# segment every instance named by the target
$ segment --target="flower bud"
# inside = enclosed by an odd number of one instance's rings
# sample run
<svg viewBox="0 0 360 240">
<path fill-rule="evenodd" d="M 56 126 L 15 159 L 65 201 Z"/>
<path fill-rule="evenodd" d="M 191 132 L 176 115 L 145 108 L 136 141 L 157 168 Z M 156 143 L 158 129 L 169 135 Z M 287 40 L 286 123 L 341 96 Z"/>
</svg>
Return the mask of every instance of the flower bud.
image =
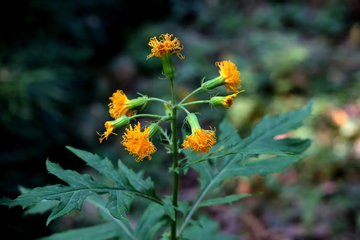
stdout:
<svg viewBox="0 0 360 240">
<path fill-rule="evenodd" d="M 225 84 L 225 80 L 220 76 L 218 77 L 213 79 L 205 82 L 202 85 L 202 87 L 204 91 L 208 91 L 220 86 L 224 85 Z"/>
<path fill-rule="evenodd" d="M 194 133 L 197 129 L 201 129 L 199 122 L 195 114 L 193 113 L 189 114 L 186 118 L 186 119 L 191 128 L 192 133 Z"/>
<path fill-rule="evenodd" d="M 149 139 L 151 139 L 160 129 L 161 127 L 157 124 L 159 123 L 152 123 L 151 125 L 150 123 L 149 130 Z"/>
<path fill-rule="evenodd" d="M 140 97 L 139 97 L 135 99 L 130 100 L 127 105 L 129 109 L 139 108 L 140 107 L 141 109 L 145 108 L 146 104 L 147 104 L 148 98 L 145 94 L 144 96 Z"/>
<path fill-rule="evenodd" d="M 127 116 L 125 115 L 113 121 L 110 121 L 111 125 L 114 129 L 115 131 L 115 129 L 120 128 L 124 126 L 126 126 L 130 124 L 130 118 Z"/>
</svg>

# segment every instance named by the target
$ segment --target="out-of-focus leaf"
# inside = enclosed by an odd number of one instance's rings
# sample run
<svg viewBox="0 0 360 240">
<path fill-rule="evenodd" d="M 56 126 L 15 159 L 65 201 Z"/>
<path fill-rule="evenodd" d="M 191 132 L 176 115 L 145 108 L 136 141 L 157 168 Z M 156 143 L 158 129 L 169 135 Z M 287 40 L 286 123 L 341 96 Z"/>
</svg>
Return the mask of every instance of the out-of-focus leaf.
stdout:
<svg viewBox="0 0 360 240">
<path fill-rule="evenodd" d="M 153 203 L 151 203 L 146 209 L 142 215 L 141 216 L 136 225 L 135 231 L 134 231 L 137 238 L 143 240 L 153 240 L 156 233 L 166 222 L 166 220 L 161 220 L 164 216 L 164 211 L 163 207 L 157 204 Z"/>
<path fill-rule="evenodd" d="M 275 136 L 288 131 L 301 127 L 305 118 L 310 115 L 313 101 L 310 101 L 307 105 L 297 111 L 293 111 L 271 117 L 267 116 L 255 127 L 250 137 L 240 141 L 237 145 L 240 153 L 225 157 L 220 164 L 216 172 L 213 171 L 208 161 L 206 161 L 193 165 L 193 167 L 199 174 L 199 181 L 201 186 L 198 195 L 184 221 L 180 229 L 180 233 L 184 230 L 187 223 L 201 202 L 208 192 L 218 186 L 224 179 L 238 175 L 249 176 L 253 174 L 258 174 L 265 175 L 283 171 L 285 167 L 292 163 L 299 161 L 302 157 L 301 155 L 291 154 L 280 154 L 280 156 L 274 158 L 258 160 L 247 162 L 241 162 L 246 159 L 248 155 L 254 155 L 255 152 L 241 153 L 241 149 L 246 149 L 257 148 L 260 144 L 269 148 L 271 148 Z M 230 132 L 233 130 L 229 130 L 226 132 Z M 193 159 L 189 159 L 190 163 Z M 266 140 L 267 145 L 264 144 Z"/>
<path fill-rule="evenodd" d="M 163 207 L 166 214 L 170 216 L 171 219 L 175 221 L 175 209 L 172 203 L 172 197 L 168 196 L 165 196 L 165 199 L 163 200 L 164 204 Z"/>
<path fill-rule="evenodd" d="M 199 225 L 195 224 L 190 226 L 184 230 L 183 235 L 182 234 L 183 239 L 198 239 L 215 240 L 222 239 L 226 240 L 237 239 L 237 237 L 235 236 L 223 235 L 225 234 L 216 233 L 219 227 L 218 223 L 215 222 L 210 219 L 204 215 L 201 215 L 198 221 L 202 228 Z"/>
<path fill-rule="evenodd" d="M 198 208 L 203 207 L 215 205 L 218 205 L 227 203 L 231 204 L 233 202 L 247 197 L 261 195 L 259 194 L 237 194 L 235 195 L 229 195 L 225 197 L 224 197 L 209 199 L 200 203 L 198 206 Z"/>
<path fill-rule="evenodd" d="M 98 240 L 111 239 L 119 236 L 119 232 L 120 230 L 119 228 L 116 224 L 108 222 L 110 223 L 106 223 L 99 225 L 78 229 L 66 231 L 66 232 L 54 234 L 50 236 L 41 238 L 38 240 L 80 240 L 78 239 L 85 240 Z"/>
</svg>

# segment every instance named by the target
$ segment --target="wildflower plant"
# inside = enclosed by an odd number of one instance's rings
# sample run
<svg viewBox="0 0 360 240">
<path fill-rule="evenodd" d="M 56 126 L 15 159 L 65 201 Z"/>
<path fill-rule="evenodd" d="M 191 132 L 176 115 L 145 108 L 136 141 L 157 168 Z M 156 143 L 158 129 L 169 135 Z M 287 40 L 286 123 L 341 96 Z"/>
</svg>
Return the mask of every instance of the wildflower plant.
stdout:
<svg viewBox="0 0 360 240">
<path fill-rule="evenodd" d="M 88 152 L 71 147 L 66 147 L 73 153 L 99 172 L 112 180 L 113 184 L 96 181 L 89 175 L 70 170 L 65 170 L 58 164 L 47 160 L 46 165 L 49 172 L 64 181 L 67 185 L 60 184 L 34 188 L 24 192 L 14 200 L 4 198 L 0 200 L 0 204 L 11 207 L 19 205 L 36 213 L 52 210 L 46 224 L 74 210 L 80 211 L 84 200 L 98 207 L 99 215 L 108 222 L 102 224 L 52 235 L 42 239 L 116 239 L 149 240 L 162 235 L 162 239 L 236 239 L 236 237 L 216 233 L 217 227 L 208 217 L 195 215 L 198 209 L 213 205 L 231 203 L 260 193 L 238 194 L 213 198 L 209 194 L 214 188 L 219 188 L 225 179 L 237 176 L 250 176 L 254 174 L 266 175 L 284 171 L 285 167 L 302 159 L 301 153 L 309 147 L 311 141 L 307 139 L 290 139 L 274 140 L 275 136 L 301 127 L 304 119 L 310 115 L 313 102 L 311 101 L 301 109 L 273 116 L 267 116 L 255 126 L 250 136 L 242 139 L 226 118 L 217 126 L 202 126 L 195 114 L 188 111 L 186 106 L 205 103 L 211 106 L 230 108 L 235 97 L 242 92 L 241 87 L 240 72 L 234 63 L 230 61 L 216 62 L 219 69 L 219 76 L 205 82 L 179 102 L 174 93 L 175 73 L 171 60 L 173 53 L 181 59 L 185 58 L 181 53 L 183 47 L 178 39 L 169 34 L 164 34 L 159 37 L 150 38 L 149 46 L 153 48 L 147 58 L 159 57 L 163 66 L 163 74 L 168 80 L 172 99 L 163 99 L 142 95 L 138 98 L 129 100 L 123 91 L 118 90 L 110 97 L 109 114 L 114 120 L 105 122 L 105 132 L 99 136 L 100 143 L 111 137 L 117 137 L 116 130 L 126 128 L 120 144 L 140 163 L 146 159 L 151 160 L 158 147 L 151 141 L 158 136 L 168 142 L 168 148 L 173 160 L 169 173 L 173 174 L 172 196 L 157 196 L 154 184 L 150 178 L 144 179 L 142 173 L 136 173 L 127 167 L 120 159 L 116 168 L 110 160 Z M 200 188 L 196 198 L 190 202 L 178 201 L 180 173 L 185 176 L 190 167 L 199 173 Z M 135 223 L 131 223 L 126 215 L 135 196 L 149 200 L 149 206 Z M 207 100 L 187 101 L 191 96 L 203 91 L 211 93 L 224 86 L 230 95 L 226 96 L 214 96 Z M 185 135 L 181 144 L 178 132 L 178 124 L 182 122 L 178 115 L 178 110 L 186 113 L 185 121 L 191 133 Z M 164 107 L 164 115 L 140 113 L 150 102 Z M 154 118 L 152 122 L 142 126 L 137 120 L 143 117 Z M 167 125 L 170 124 L 171 134 L 168 134 Z M 264 153 L 267 158 L 257 158 Z M 185 155 L 179 160 L 180 151 Z"/>
</svg>

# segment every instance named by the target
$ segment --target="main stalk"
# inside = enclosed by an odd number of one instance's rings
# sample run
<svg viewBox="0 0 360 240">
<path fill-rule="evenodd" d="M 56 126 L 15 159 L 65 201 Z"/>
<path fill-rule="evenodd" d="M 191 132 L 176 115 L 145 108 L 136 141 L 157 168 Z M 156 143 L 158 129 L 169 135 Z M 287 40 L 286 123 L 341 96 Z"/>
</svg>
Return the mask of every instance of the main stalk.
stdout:
<svg viewBox="0 0 360 240">
<path fill-rule="evenodd" d="M 177 113 L 176 100 L 174 91 L 172 77 L 170 80 L 171 91 L 172 93 L 172 107 L 173 105 L 172 112 L 172 139 L 173 161 L 173 169 L 177 168 L 178 164 L 178 152 L 177 131 Z M 172 220 L 171 225 L 171 240 L 176 240 L 176 227 L 177 213 L 177 209 L 178 203 L 177 205 L 178 195 L 178 182 L 179 174 L 174 171 L 173 174 L 173 194 L 172 203 L 174 207 L 175 215 L 175 220 Z"/>
</svg>

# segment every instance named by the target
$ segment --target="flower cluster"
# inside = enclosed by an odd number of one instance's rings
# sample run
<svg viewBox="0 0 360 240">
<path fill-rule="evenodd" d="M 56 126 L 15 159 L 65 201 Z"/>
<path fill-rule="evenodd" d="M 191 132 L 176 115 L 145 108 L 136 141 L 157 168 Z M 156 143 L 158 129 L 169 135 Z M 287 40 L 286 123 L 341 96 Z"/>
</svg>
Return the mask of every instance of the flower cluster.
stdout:
<svg viewBox="0 0 360 240">
<path fill-rule="evenodd" d="M 159 37 L 159 41 L 156 37 L 151 38 L 149 44 L 152 47 L 151 52 L 146 58 L 148 59 L 154 56 L 160 58 L 163 66 L 163 74 L 170 80 L 173 98 L 172 101 L 168 101 L 156 98 L 149 98 L 143 95 L 135 99 L 129 100 L 122 90 L 118 90 L 110 96 L 111 103 L 108 104 L 110 116 L 116 120 L 105 122 L 106 131 L 100 135 L 100 143 L 112 134 L 117 135 L 114 130 L 122 127 L 129 126 L 125 131 L 121 143 L 130 154 L 133 155 L 137 162 L 141 161 L 145 158 L 151 161 L 153 153 L 157 150 L 152 141 L 153 136 L 158 133 L 162 133 L 169 142 L 171 147 L 174 149 L 173 143 L 178 141 L 172 138 L 172 144 L 170 137 L 166 135 L 166 132 L 158 125 L 163 122 L 171 122 L 176 123 L 176 110 L 183 109 L 187 114 L 186 120 L 191 129 L 191 135 L 186 136 L 186 140 L 181 144 L 184 149 L 191 149 L 199 155 L 209 153 L 209 150 L 216 144 L 216 136 L 215 131 L 210 126 L 210 130 L 205 130 L 200 127 L 200 124 L 195 114 L 189 112 L 185 107 L 186 105 L 200 103 L 209 103 L 213 106 L 222 106 L 229 109 L 233 104 L 233 100 L 241 91 L 241 86 L 240 73 L 235 64 L 230 61 L 217 62 L 214 64 L 220 68 L 218 77 L 203 83 L 199 88 L 191 93 L 180 102 L 176 104 L 172 81 L 175 75 L 173 66 L 171 62 L 171 55 L 175 53 L 180 59 L 185 59 L 181 52 L 183 48 L 178 39 L 171 34 L 163 34 Z M 228 93 L 233 91 L 233 94 L 226 96 L 215 96 L 208 100 L 188 102 L 187 100 L 194 94 L 200 91 L 209 91 L 221 86 L 225 86 Z M 137 109 L 143 110 L 149 101 L 156 101 L 163 102 L 165 115 L 163 116 L 148 114 L 137 114 Z M 137 117 L 155 117 L 161 119 L 141 128 L 140 122 L 132 126 L 129 121 Z"/>
</svg>

